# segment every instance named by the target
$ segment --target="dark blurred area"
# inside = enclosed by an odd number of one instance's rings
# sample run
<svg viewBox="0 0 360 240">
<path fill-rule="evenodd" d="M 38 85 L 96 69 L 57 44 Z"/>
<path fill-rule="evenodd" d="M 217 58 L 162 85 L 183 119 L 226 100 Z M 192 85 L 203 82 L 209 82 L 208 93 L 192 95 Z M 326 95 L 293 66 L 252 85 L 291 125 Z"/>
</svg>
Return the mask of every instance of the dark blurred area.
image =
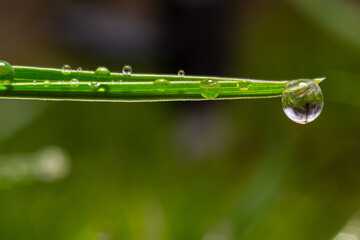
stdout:
<svg viewBox="0 0 360 240">
<path fill-rule="evenodd" d="M 101 65 L 119 73 L 124 64 L 130 64 L 136 73 L 177 73 L 178 69 L 184 69 L 186 74 L 237 77 L 272 80 L 327 77 L 321 86 L 325 99 L 324 111 L 316 121 L 305 126 L 292 123 L 283 113 L 280 99 L 239 100 L 214 102 L 118 103 L 49 102 L 6 100 L 0 101 L 0 239 L 74 239 L 78 240 L 142 239 L 231 240 L 240 239 L 263 240 L 278 239 L 355 240 L 360 238 L 360 149 L 360 0 L 242 0 L 176 0 L 90 1 L 80 0 L 44 1 L 0 1 L 0 59 L 18 65 L 60 67 L 64 64 L 91 70 Z"/>
</svg>

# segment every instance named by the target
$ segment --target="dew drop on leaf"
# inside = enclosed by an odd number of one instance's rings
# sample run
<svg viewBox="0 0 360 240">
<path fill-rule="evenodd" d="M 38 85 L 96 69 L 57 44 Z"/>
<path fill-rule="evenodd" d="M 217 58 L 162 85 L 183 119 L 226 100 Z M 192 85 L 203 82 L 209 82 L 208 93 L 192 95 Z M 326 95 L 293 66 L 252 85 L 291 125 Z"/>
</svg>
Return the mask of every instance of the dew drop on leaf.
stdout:
<svg viewBox="0 0 360 240">
<path fill-rule="evenodd" d="M 242 80 L 237 83 L 237 87 L 241 90 L 248 90 L 251 85 L 251 82 L 243 80 Z"/>
<path fill-rule="evenodd" d="M 77 88 L 79 85 L 79 81 L 77 79 L 74 79 L 70 80 L 70 85 L 69 83 L 70 87 L 75 88 Z"/>
<path fill-rule="evenodd" d="M 100 84 L 101 83 L 95 82 L 90 82 L 89 85 L 91 87 L 95 90 L 97 90 L 99 88 Z"/>
<path fill-rule="evenodd" d="M 64 65 L 62 68 L 62 74 L 66 76 L 71 74 L 71 72 L 72 70 L 70 65 Z"/>
<path fill-rule="evenodd" d="M 43 86 L 46 88 L 48 88 L 50 85 L 50 81 L 47 80 L 43 82 Z"/>
<path fill-rule="evenodd" d="M 132 67 L 129 65 L 125 65 L 122 70 L 122 73 L 125 75 L 131 75 L 132 73 Z"/>
<path fill-rule="evenodd" d="M 5 61 L 0 61 L 0 84 L 5 85 L 10 85 L 14 78 L 15 72 L 12 66 L 12 65 Z"/>
<path fill-rule="evenodd" d="M 314 121 L 320 114 L 323 108 L 324 100 L 322 92 L 319 86 L 316 81 L 312 80 L 298 80 L 290 81 L 287 83 L 282 95 L 282 101 L 283 109 L 286 115 L 293 121 L 300 124 L 305 124 Z"/>
<path fill-rule="evenodd" d="M 108 80 L 109 77 L 110 79 L 110 72 L 107 68 L 103 67 L 99 67 L 95 70 L 94 74 L 95 80 L 98 81 L 104 81 Z"/>
<path fill-rule="evenodd" d="M 159 79 L 155 81 L 154 80 L 154 85 L 157 90 L 161 92 L 165 91 L 169 85 L 170 83 L 170 82 L 164 79 Z"/>
<path fill-rule="evenodd" d="M 181 69 L 178 71 L 178 76 L 180 77 L 184 77 L 185 75 L 185 71 Z"/>
<path fill-rule="evenodd" d="M 220 93 L 220 82 L 215 80 L 207 79 L 202 81 L 201 81 L 200 85 L 201 93 L 202 96 L 207 99 L 215 99 Z"/>
</svg>

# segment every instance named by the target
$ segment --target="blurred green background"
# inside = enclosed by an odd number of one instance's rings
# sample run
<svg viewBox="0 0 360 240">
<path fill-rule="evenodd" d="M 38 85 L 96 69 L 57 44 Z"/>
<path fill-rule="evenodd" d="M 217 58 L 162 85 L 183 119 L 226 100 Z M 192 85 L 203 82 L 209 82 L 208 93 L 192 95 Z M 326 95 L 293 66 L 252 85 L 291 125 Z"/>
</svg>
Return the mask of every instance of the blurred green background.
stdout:
<svg viewBox="0 0 360 240">
<path fill-rule="evenodd" d="M 316 121 L 305 126 L 292 123 L 283 112 L 280 99 L 245 100 L 178 103 L 91 103 L 0 100 L 0 239 L 64 239 L 87 240 L 133 239 L 226 240 L 247 239 L 256 240 L 303 239 L 330 240 L 357 240 L 360 227 L 356 214 L 360 206 L 360 1 L 356 0 L 232 0 L 177 0 L 87 1 L 83 0 L 39 1 L 0 0 L 0 58 L 14 65 L 58 67 L 68 63 L 74 68 L 94 69 L 101 65 L 120 72 L 124 64 L 131 64 L 135 73 L 176 73 L 180 67 L 188 74 L 283 80 L 301 78 L 328 77 L 321 85 L 325 99 L 324 111 Z"/>
</svg>

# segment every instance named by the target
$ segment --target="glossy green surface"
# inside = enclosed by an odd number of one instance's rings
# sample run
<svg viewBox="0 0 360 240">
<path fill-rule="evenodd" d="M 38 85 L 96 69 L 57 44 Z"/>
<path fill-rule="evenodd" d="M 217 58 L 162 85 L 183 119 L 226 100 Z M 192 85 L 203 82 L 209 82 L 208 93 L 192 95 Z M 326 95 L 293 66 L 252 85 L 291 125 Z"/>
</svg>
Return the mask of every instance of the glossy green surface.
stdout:
<svg viewBox="0 0 360 240">
<path fill-rule="evenodd" d="M 164 75 L 111 73 L 106 68 L 100 67 L 95 71 L 72 70 L 67 67 L 60 69 L 14 66 L 15 73 L 14 78 L 9 85 L 2 84 L 0 90 L 0 98 L 19 99 L 58 100 L 90 101 L 170 101 L 221 99 L 264 98 L 281 96 L 284 88 L 287 81 L 266 81 L 245 79 L 195 76 Z M 323 79 L 317 79 L 318 83 Z M 217 84 L 210 84 L 214 82 Z"/>
</svg>

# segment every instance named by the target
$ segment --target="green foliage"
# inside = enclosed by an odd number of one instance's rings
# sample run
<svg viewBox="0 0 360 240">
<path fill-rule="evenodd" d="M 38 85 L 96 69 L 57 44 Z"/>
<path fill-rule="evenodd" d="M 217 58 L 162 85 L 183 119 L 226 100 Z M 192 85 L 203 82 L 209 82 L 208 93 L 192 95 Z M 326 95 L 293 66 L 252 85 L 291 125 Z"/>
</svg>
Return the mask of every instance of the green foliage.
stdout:
<svg viewBox="0 0 360 240">
<path fill-rule="evenodd" d="M 66 65 L 61 69 L 45 68 L 14 66 L 14 76 L 7 75 L 8 81 L 2 84 L 2 90 L 0 93 L 0 98 L 52 100 L 103 101 L 138 101 L 172 101 L 218 99 L 266 98 L 271 97 L 280 97 L 285 86 L 288 81 L 266 81 L 245 79 L 195 76 L 173 75 L 136 74 L 126 73 L 112 73 L 104 67 L 100 67 L 94 71 L 86 71 L 80 70 L 72 71 L 70 67 Z M 7 64 L 4 68 L 10 68 L 11 64 L 1 61 Z M 323 79 L 317 79 L 319 83 Z"/>
</svg>

